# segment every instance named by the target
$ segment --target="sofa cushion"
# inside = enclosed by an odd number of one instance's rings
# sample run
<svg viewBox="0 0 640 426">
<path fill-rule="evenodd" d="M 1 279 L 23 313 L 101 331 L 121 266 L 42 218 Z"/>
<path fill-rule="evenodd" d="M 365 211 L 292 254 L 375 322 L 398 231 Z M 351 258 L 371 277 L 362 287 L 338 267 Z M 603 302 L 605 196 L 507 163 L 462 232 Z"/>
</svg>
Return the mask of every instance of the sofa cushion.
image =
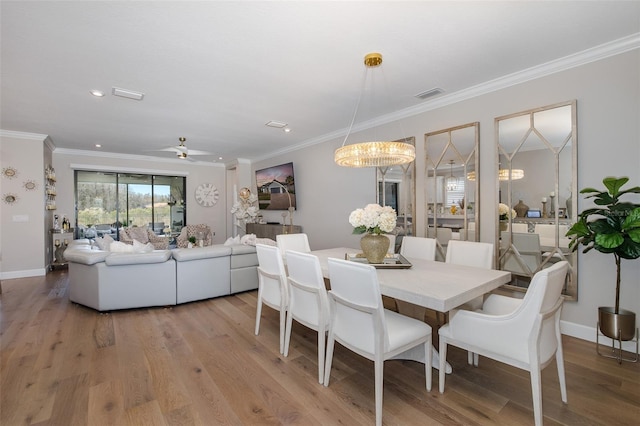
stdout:
<svg viewBox="0 0 640 426">
<path fill-rule="evenodd" d="M 65 250 L 64 257 L 67 261 L 72 262 L 79 263 L 87 265 L 93 265 L 97 263 L 102 262 L 111 254 L 107 251 L 95 250 L 91 250 L 90 246 L 87 245 L 86 248 L 70 249 Z"/>
<path fill-rule="evenodd" d="M 245 245 L 239 244 L 237 245 L 232 245 L 230 246 L 232 255 L 247 254 L 256 253 L 256 249 L 255 246 Z"/>
<path fill-rule="evenodd" d="M 114 241 L 114 239 L 108 234 L 107 234 L 102 237 L 99 237 L 95 239 L 95 243 L 99 248 L 100 250 L 104 250 L 108 251 L 110 250 L 110 246 Z"/>
<path fill-rule="evenodd" d="M 149 238 L 148 233 L 146 228 L 142 227 L 133 227 L 127 229 L 127 233 L 130 238 L 138 241 L 145 244 L 149 242 Z"/>
<path fill-rule="evenodd" d="M 217 245 L 212 246 L 202 247 L 187 249 L 181 248 L 172 250 L 172 255 L 176 261 L 186 261 L 210 258 L 227 256 L 231 255 L 232 250 L 228 247 Z"/>
<path fill-rule="evenodd" d="M 148 253 L 112 253 L 105 258 L 105 264 L 109 266 L 113 266 L 137 264 L 141 264 L 160 263 L 168 261 L 171 257 L 171 251 L 167 250 L 158 250 Z"/>
</svg>

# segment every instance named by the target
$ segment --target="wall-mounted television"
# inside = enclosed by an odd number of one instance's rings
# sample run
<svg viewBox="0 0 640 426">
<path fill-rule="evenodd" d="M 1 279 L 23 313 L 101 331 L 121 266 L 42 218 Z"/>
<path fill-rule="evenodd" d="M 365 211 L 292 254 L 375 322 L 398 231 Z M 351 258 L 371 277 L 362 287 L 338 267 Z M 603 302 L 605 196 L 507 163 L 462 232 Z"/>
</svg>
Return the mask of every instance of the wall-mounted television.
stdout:
<svg viewBox="0 0 640 426">
<path fill-rule="evenodd" d="M 256 170 L 256 180 L 258 201 L 260 210 L 288 210 L 290 207 L 297 208 L 294 173 L 293 163 L 292 162 L 258 170 Z"/>
</svg>

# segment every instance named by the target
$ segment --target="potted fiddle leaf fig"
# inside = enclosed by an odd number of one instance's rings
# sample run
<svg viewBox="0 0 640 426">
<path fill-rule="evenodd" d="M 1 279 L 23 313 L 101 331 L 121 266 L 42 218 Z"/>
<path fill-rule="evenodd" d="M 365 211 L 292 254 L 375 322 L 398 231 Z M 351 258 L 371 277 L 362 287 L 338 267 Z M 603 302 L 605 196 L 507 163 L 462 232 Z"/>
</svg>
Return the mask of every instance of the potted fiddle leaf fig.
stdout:
<svg viewBox="0 0 640 426">
<path fill-rule="evenodd" d="M 604 191 L 592 188 L 585 188 L 579 192 L 585 194 L 585 199 L 592 198 L 597 207 L 585 209 L 578 216 L 578 220 L 569 230 L 566 235 L 575 237 L 569 245 L 575 252 L 580 244 L 584 246 L 583 254 L 594 249 L 604 254 L 613 254 L 616 266 L 616 276 L 615 307 L 598 307 L 599 328 L 602 334 L 612 339 L 619 340 L 633 340 L 636 331 L 635 320 L 635 313 L 624 309 L 620 309 L 621 267 L 623 259 L 640 259 L 640 204 L 621 200 L 623 196 L 633 194 L 640 194 L 640 187 L 636 186 L 623 190 L 622 187 L 629 181 L 627 177 L 607 177 L 602 180 L 605 187 Z"/>
</svg>

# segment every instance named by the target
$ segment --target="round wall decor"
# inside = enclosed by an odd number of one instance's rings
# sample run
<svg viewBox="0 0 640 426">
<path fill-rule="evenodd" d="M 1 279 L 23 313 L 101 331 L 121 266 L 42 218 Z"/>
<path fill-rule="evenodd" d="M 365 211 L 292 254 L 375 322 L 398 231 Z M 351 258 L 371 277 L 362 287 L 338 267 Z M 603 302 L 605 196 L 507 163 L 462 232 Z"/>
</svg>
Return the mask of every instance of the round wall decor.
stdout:
<svg viewBox="0 0 640 426">
<path fill-rule="evenodd" d="M 17 202 L 18 201 L 18 197 L 16 194 L 12 193 L 5 193 L 2 198 L 3 198 L 4 203 L 11 205 Z"/>
<path fill-rule="evenodd" d="M 15 178 L 18 174 L 18 170 L 13 167 L 9 166 L 2 169 L 2 176 L 6 178 L 11 179 Z"/>
<path fill-rule="evenodd" d="M 213 184 L 207 183 L 203 183 L 198 186 L 195 191 L 195 198 L 198 203 L 199 204 L 204 207 L 210 207 L 217 203 L 219 196 L 219 192 L 217 188 Z"/>
<path fill-rule="evenodd" d="M 23 183 L 23 187 L 28 191 L 32 191 L 36 189 L 37 187 L 37 182 L 33 180 L 29 179 L 31 180 L 28 180 Z"/>
</svg>

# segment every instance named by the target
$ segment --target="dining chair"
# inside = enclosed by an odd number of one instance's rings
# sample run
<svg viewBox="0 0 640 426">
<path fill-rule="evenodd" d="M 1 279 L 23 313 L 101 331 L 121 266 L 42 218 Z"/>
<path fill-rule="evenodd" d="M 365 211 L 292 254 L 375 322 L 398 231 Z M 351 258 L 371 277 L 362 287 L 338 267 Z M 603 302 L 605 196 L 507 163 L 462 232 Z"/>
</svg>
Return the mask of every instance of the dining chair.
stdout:
<svg viewBox="0 0 640 426">
<path fill-rule="evenodd" d="M 485 269 L 492 269 L 493 263 L 493 244 L 473 241 L 457 241 L 453 240 L 448 243 L 445 262 L 452 264 L 470 266 Z M 461 306 L 462 309 L 473 310 L 481 308 L 483 304 L 483 295 L 473 299 Z M 478 364 L 478 355 L 469 351 L 468 358 L 469 364 Z M 438 317 L 439 323 L 442 323 Z"/>
<path fill-rule="evenodd" d="M 436 239 L 432 238 L 405 236 L 402 241 L 400 249 L 400 254 L 405 257 L 412 257 L 427 260 L 435 260 L 436 252 Z"/>
<path fill-rule="evenodd" d="M 431 348 L 431 328 L 428 324 L 383 308 L 379 284 L 374 266 L 338 259 L 328 258 L 331 288 L 329 292 L 330 318 L 324 385 L 328 386 L 329 382 L 335 342 L 374 362 L 375 388 L 376 425 L 382 425 L 383 389 L 383 377 L 384 361 L 392 358 L 412 348 L 421 347 L 425 354 L 426 389 L 430 392 L 432 383 L 431 372 L 432 353 Z"/>
<path fill-rule="evenodd" d="M 324 383 L 325 345 L 326 333 L 329 327 L 329 307 L 327 293 L 320 264 L 318 257 L 311 254 L 287 250 L 286 254 L 288 274 L 289 296 L 289 304 L 286 325 L 284 349 L 284 357 L 288 356 L 291 336 L 292 324 L 294 319 L 301 324 L 317 332 L 318 376 L 319 383 Z"/>
<path fill-rule="evenodd" d="M 311 251 L 309 243 L 307 234 L 303 233 L 299 233 L 295 234 L 282 234 L 276 235 L 276 244 L 280 251 L 284 259 L 286 250 L 291 250 L 299 252 L 308 253 Z"/>
<path fill-rule="evenodd" d="M 485 302 L 481 311 L 453 310 L 450 315 L 449 323 L 439 329 L 440 345 L 440 355 L 439 392 L 444 393 L 445 375 L 444 370 L 448 345 L 453 345 L 474 353 L 478 353 L 493 359 L 530 372 L 535 425 L 543 425 L 542 406 L 541 372 L 553 359 L 555 354 L 562 401 L 567 404 L 567 396 L 560 326 L 561 307 L 563 302 L 561 294 L 569 267 L 568 262 L 562 261 L 535 274 L 523 299 L 517 299 L 494 294 L 490 295 Z"/>
<path fill-rule="evenodd" d="M 511 227 L 512 232 L 517 233 L 528 233 L 528 224 L 526 223 L 513 223 L 512 222 Z"/>
<path fill-rule="evenodd" d="M 279 342 L 280 350 L 280 354 L 284 354 L 284 344 L 286 312 L 288 308 L 288 285 L 284 267 L 283 260 L 278 247 L 260 244 L 256 244 L 256 249 L 258 260 L 258 289 L 256 314 L 255 335 L 259 334 L 262 306 L 264 304 L 280 312 L 280 337 Z"/>
</svg>

